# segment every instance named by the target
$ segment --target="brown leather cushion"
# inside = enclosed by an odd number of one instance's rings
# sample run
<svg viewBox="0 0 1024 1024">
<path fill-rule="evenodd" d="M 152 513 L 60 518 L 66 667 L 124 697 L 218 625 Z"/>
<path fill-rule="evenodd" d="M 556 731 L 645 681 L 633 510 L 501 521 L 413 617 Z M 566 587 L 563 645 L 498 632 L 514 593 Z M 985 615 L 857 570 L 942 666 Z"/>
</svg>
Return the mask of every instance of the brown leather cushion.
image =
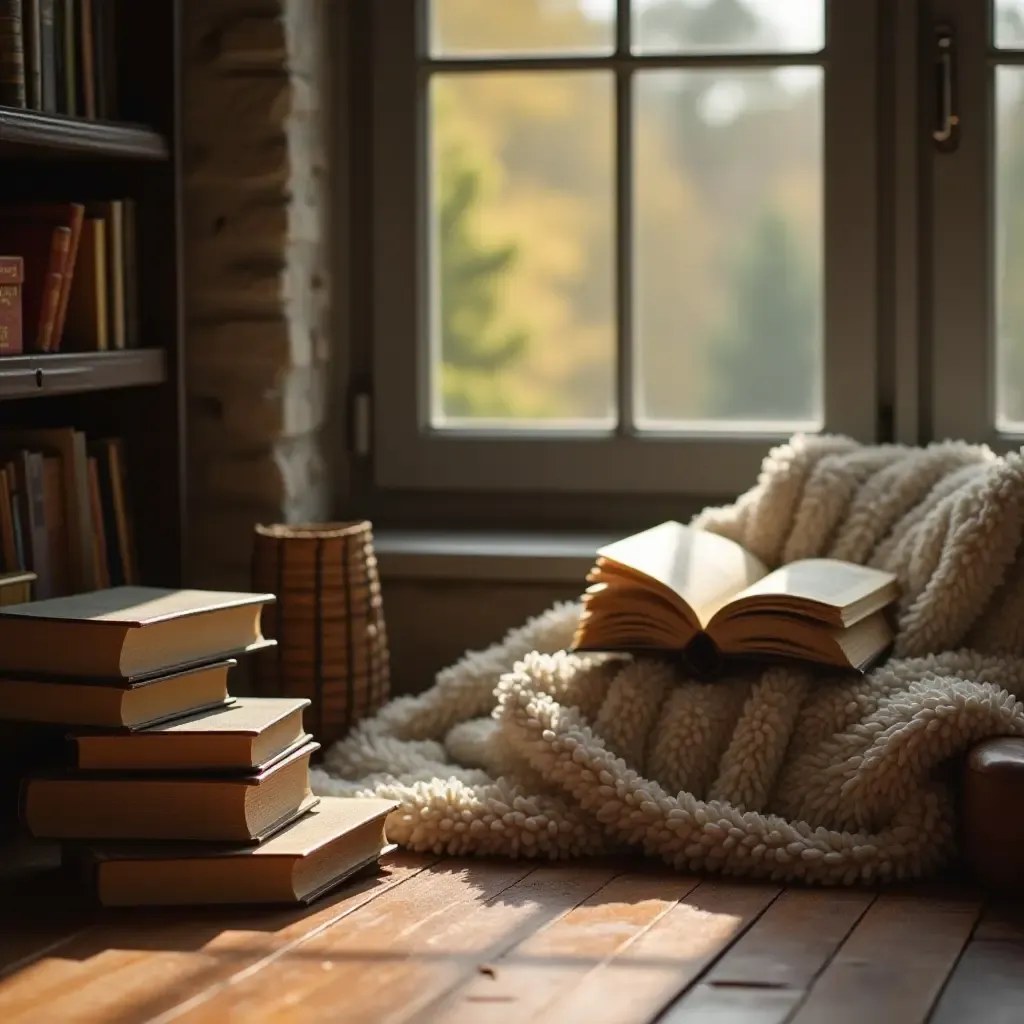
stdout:
<svg viewBox="0 0 1024 1024">
<path fill-rule="evenodd" d="M 1001 889 L 1024 889 L 1024 738 L 1002 737 L 983 741 L 971 750 L 966 760 L 963 795 L 963 834 L 965 853 L 974 877 L 985 885 Z"/>
</svg>

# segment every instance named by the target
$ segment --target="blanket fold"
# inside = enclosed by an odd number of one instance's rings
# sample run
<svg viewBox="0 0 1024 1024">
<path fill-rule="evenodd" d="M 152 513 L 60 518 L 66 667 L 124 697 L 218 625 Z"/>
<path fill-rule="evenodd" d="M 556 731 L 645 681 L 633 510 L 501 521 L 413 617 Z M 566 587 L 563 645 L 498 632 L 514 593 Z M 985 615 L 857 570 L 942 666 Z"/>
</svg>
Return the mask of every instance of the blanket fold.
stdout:
<svg viewBox="0 0 1024 1024">
<path fill-rule="evenodd" d="M 809 672 L 792 665 L 737 669 L 713 684 L 691 679 L 659 660 L 565 653 L 580 611 L 578 603 L 560 603 L 520 626 L 486 651 L 469 653 L 419 696 L 396 698 L 329 751 L 312 779 L 316 793 L 377 794 L 401 803 L 388 820 L 389 838 L 408 848 L 442 853 L 567 858 L 631 850 L 657 857 L 681 869 L 832 884 L 921 876 L 935 871 L 957 853 L 952 759 L 982 738 L 1024 732 L 1024 554 L 1024 460 L 1018 452 L 997 458 L 987 447 L 948 442 L 924 448 L 860 445 L 846 437 L 799 435 L 768 454 L 756 485 L 730 506 L 705 510 L 692 524 L 733 538 L 772 567 L 800 558 L 831 555 L 895 571 L 902 588 L 894 656 L 869 674 Z"/>
</svg>

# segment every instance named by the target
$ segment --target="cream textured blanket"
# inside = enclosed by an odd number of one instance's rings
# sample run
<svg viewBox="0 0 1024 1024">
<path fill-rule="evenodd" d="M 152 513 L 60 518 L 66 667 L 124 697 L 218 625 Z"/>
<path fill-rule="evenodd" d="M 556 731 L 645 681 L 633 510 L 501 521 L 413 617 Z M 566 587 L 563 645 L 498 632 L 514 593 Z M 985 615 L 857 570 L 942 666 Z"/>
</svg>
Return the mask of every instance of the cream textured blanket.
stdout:
<svg viewBox="0 0 1024 1024">
<path fill-rule="evenodd" d="M 838 436 L 797 437 L 768 455 L 757 485 L 731 506 L 704 511 L 694 524 L 733 537 L 772 566 L 803 557 L 829 555 L 895 570 L 903 587 L 894 657 L 866 677 L 842 673 L 823 681 L 790 666 L 743 672 L 713 685 L 682 678 L 655 661 L 564 654 L 580 608 L 576 604 L 557 605 L 485 651 L 468 654 L 419 696 L 398 698 L 330 750 L 313 783 L 317 793 L 377 794 L 401 801 L 387 823 L 390 838 L 409 849 L 450 853 L 565 858 L 631 849 L 662 858 L 677 868 L 835 884 L 916 876 L 934 871 L 955 853 L 954 800 L 945 761 L 986 735 L 1024 733 L 1024 596 L 1024 459 L 1019 453 L 998 457 L 985 447 L 948 442 L 921 449 L 862 445 Z"/>
</svg>

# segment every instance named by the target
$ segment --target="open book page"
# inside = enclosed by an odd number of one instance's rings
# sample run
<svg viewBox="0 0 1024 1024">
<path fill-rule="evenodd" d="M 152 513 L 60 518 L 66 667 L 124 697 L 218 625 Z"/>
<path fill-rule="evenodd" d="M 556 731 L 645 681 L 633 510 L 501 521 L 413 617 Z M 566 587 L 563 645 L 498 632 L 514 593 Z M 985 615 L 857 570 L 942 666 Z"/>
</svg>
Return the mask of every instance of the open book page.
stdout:
<svg viewBox="0 0 1024 1024">
<path fill-rule="evenodd" d="M 718 609 L 768 573 L 763 563 L 737 543 L 716 534 L 670 521 L 601 548 L 598 552 L 599 560 L 617 563 L 632 574 L 658 583 L 680 598 L 692 611 L 700 626 L 704 626 Z"/>
<path fill-rule="evenodd" d="M 576 650 L 595 649 L 627 650 L 658 649 L 682 649 L 698 627 L 681 609 L 679 599 L 663 587 L 640 586 L 623 576 L 618 577 L 625 582 L 612 584 L 599 583 L 587 589 L 585 604 L 572 646 Z"/>
<path fill-rule="evenodd" d="M 862 669 L 874 661 L 892 642 L 893 634 L 885 614 L 879 611 L 864 617 L 851 627 L 830 627 L 804 617 L 767 612 L 735 617 L 713 634 L 716 644 L 724 654 L 795 658 L 832 666 Z"/>
<path fill-rule="evenodd" d="M 720 618 L 728 618 L 746 611 L 764 608 L 796 611 L 836 626 L 847 626 L 886 606 L 898 597 L 898 587 L 895 575 L 878 569 L 833 559 L 806 559 L 783 566 L 747 586 L 721 613 Z"/>
</svg>

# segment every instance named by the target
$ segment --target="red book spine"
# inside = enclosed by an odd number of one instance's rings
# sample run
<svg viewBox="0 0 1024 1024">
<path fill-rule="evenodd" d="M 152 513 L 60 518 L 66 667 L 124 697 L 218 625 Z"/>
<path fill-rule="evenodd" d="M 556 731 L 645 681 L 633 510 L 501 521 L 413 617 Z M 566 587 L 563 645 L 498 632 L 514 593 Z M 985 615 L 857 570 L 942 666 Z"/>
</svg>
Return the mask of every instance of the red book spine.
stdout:
<svg viewBox="0 0 1024 1024">
<path fill-rule="evenodd" d="M 53 333 L 57 320 L 63 280 L 63 271 L 70 246 L 71 229 L 65 226 L 57 226 L 52 233 L 48 267 L 36 342 L 36 349 L 43 352 L 51 350 L 53 343 Z"/>
<path fill-rule="evenodd" d="M 22 286 L 24 276 L 23 259 L 17 256 L 0 256 L 0 356 L 21 354 L 23 350 Z"/>
</svg>

